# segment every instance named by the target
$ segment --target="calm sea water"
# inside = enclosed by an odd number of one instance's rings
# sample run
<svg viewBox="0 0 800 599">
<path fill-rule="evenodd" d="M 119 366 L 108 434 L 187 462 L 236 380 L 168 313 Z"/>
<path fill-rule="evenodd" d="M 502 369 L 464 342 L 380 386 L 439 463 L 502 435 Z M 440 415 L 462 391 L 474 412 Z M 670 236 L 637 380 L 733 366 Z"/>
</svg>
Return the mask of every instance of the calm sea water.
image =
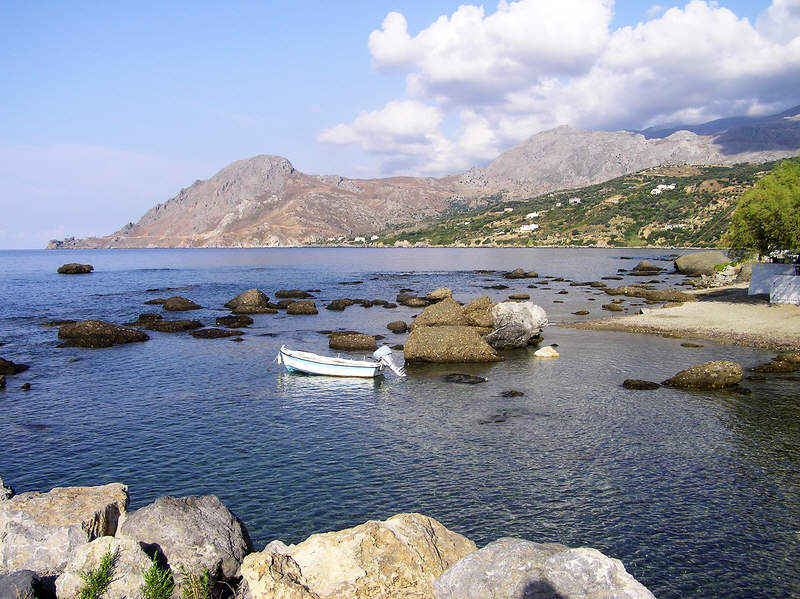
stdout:
<svg viewBox="0 0 800 599">
<path fill-rule="evenodd" d="M 514 292 L 528 291 L 556 323 L 579 319 L 570 313 L 586 308 L 599 318 L 606 294 L 562 281 L 528 290 L 529 280 L 509 281 L 474 270 L 523 268 L 578 281 L 594 280 L 636 263 L 621 257 L 659 259 L 664 252 L 637 250 L 506 249 L 269 249 L 227 250 L 0 251 L 0 356 L 32 366 L 0 393 L 0 475 L 19 491 L 120 481 L 129 485 L 132 509 L 163 495 L 216 494 L 244 520 L 258 549 L 273 538 L 295 543 L 315 532 L 339 529 L 406 511 L 424 512 L 482 545 L 503 535 L 589 546 L 622 560 L 630 572 L 660 597 L 800 597 L 800 381 L 786 374 L 746 383 L 752 394 L 625 391 L 620 385 L 625 378 L 664 379 L 689 365 L 712 359 L 733 359 L 748 368 L 772 358 L 769 352 L 703 342 L 704 348 L 681 348 L 681 340 L 631 334 L 587 332 L 552 326 L 545 330 L 546 343 L 558 343 L 561 359 L 536 361 L 527 350 L 508 353 L 506 362 L 488 365 L 436 365 L 412 368 L 408 379 L 342 380 L 285 374 L 273 361 L 280 344 L 327 353 L 326 329 L 352 329 L 386 336 L 387 343 L 402 343 L 404 337 L 389 333 L 386 322 L 409 319 L 418 310 L 350 307 L 343 313 L 321 309 L 318 316 L 257 315 L 240 344 L 227 339 L 201 341 L 186 334 L 151 333 L 149 342 L 98 350 L 56 348 L 57 329 L 40 326 L 48 320 L 96 318 L 121 323 L 159 307 L 142 305 L 148 298 L 184 295 L 204 306 L 203 310 L 167 317 L 199 319 L 209 325 L 227 312 L 221 305 L 245 289 L 315 289 L 318 307 L 340 297 L 392 300 L 402 287 L 423 294 L 445 285 L 463 302 L 487 293 L 496 301 Z M 471 386 L 444 383 L 442 374 L 465 371 L 488 377 L 488 383 Z M 72 261 L 94 264 L 95 273 L 85 276 L 56 275 L 58 265 Z M 677 275 L 662 275 L 662 285 L 679 282 Z M 523 391 L 523 397 L 503 398 L 506 390 Z M 498 282 L 510 285 L 508 290 L 483 289 Z"/>
</svg>

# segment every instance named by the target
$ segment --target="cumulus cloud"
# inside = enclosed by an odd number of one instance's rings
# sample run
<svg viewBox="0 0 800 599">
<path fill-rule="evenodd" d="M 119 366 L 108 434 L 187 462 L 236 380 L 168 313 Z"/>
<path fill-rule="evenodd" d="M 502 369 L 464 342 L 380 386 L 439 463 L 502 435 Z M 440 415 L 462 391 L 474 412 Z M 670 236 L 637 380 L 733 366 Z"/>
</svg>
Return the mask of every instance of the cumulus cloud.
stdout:
<svg viewBox="0 0 800 599">
<path fill-rule="evenodd" d="M 380 29 L 369 34 L 368 47 L 378 69 L 405 74 L 407 99 L 390 101 L 383 109 L 361 112 L 352 123 L 338 125 L 321 133 L 319 141 L 342 144 L 358 144 L 363 150 L 388 155 L 387 165 L 404 165 L 411 172 L 455 172 L 469 163 L 484 163 L 501 151 L 539 131 L 565 123 L 591 129 L 637 128 L 667 122 L 697 122 L 737 114 L 766 114 L 797 102 L 796 90 L 800 88 L 800 0 L 775 0 L 754 23 L 713 2 L 694 0 L 682 7 L 651 7 L 647 22 L 610 31 L 614 3 L 609 0 L 523 0 L 500 3 L 490 15 L 480 6 L 463 5 L 450 16 L 443 16 L 412 37 L 403 14 L 389 12 Z M 455 117 L 461 125 L 445 134 L 443 121 Z"/>
</svg>

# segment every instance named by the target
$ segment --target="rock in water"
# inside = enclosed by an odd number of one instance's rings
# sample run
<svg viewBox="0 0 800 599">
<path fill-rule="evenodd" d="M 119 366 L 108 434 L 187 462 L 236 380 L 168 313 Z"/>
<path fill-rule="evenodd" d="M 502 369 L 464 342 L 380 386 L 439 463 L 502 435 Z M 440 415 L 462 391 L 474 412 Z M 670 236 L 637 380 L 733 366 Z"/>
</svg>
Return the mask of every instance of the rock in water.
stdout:
<svg viewBox="0 0 800 599">
<path fill-rule="evenodd" d="M 411 332 L 404 346 L 405 360 L 409 362 L 417 361 L 422 362 L 454 363 L 463 362 L 488 362 L 501 361 L 502 359 L 497 353 L 481 336 L 478 328 L 466 326 L 426 326 L 416 328 Z"/>
<path fill-rule="evenodd" d="M 665 269 L 654 264 L 647 260 L 642 260 L 631 270 L 639 273 L 656 273 L 665 270 Z"/>
<path fill-rule="evenodd" d="M 163 309 L 169 311 L 185 311 L 201 309 L 203 307 L 190 300 L 180 296 L 174 296 L 167 299 L 163 304 Z"/>
<path fill-rule="evenodd" d="M 515 599 L 585 599 L 589 598 L 606 599 L 655 599 L 653 594 L 626 571 L 621 561 L 606 556 L 597 550 L 589 548 L 571 548 L 555 543 L 538 543 L 512 538 L 502 538 L 464 557 L 444 572 L 433 584 L 435 599 L 477 599 L 492 598 Z"/>
<path fill-rule="evenodd" d="M 127 486 L 117 483 L 94 487 L 71 487 L 55 488 L 47 493 L 32 492 L 22 493 L 0 503 L 0 571 L 32 570 L 42 577 L 60 574 L 78 547 L 102 536 L 112 536 L 116 533 L 119 520 L 126 512 L 128 501 Z"/>
<path fill-rule="evenodd" d="M 144 583 L 144 574 L 150 568 L 151 560 L 136 541 L 129 539 L 121 539 L 105 536 L 96 539 L 89 543 L 78 547 L 65 566 L 64 572 L 56 581 L 56 592 L 58 598 L 68 598 L 79 597 L 78 591 L 84 584 L 82 574 L 98 567 L 104 554 L 109 551 L 115 559 L 111 582 L 102 595 L 102 599 L 125 599 L 139 597 L 141 588 Z"/>
<path fill-rule="evenodd" d="M 319 313 L 313 300 L 301 300 L 299 301 L 294 301 L 287 305 L 286 309 L 286 313 L 290 315 L 315 315 Z"/>
<path fill-rule="evenodd" d="M 674 387 L 704 390 L 715 389 L 720 389 L 737 385 L 742 379 L 742 367 L 737 363 L 722 360 L 703 363 L 681 371 L 661 384 Z"/>
<path fill-rule="evenodd" d="M 12 375 L 17 374 L 24 371 L 30 367 L 27 365 L 18 363 L 0 358 L 0 374 L 7 375 Z"/>
<path fill-rule="evenodd" d="M 495 349 L 526 347 L 532 340 L 537 339 L 542 329 L 548 322 L 545 311 L 537 305 L 530 302 L 501 302 L 492 307 L 493 324 L 494 328 L 484 339 Z"/>
<path fill-rule="evenodd" d="M 201 576 L 206 568 L 212 580 L 230 580 L 236 576 L 244 556 L 252 550 L 252 543 L 243 524 L 215 495 L 197 497 L 160 497 L 154 502 L 133 512 L 123 523 L 117 536 L 160 548 L 167 560 L 177 582 L 183 579 L 182 568 L 189 574 Z"/>
<path fill-rule="evenodd" d="M 312 298 L 313 295 L 305 291 L 294 289 L 290 290 L 278 290 L 275 294 L 276 298 L 285 299 L 299 299 Z"/>
<path fill-rule="evenodd" d="M 447 298 L 452 298 L 452 293 L 451 289 L 447 288 L 439 288 L 427 294 L 426 299 L 432 302 L 437 302 L 443 300 Z"/>
<path fill-rule="evenodd" d="M 188 320 L 182 319 L 180 320 L 162 320 L 154 321 L 146 326 L 147 329 L 152 331 L 169 333 L 180 332 L 201 328 L 203 325 L 199 320 Z"/>
<path fill-rule="evenodd" d="M 229 337 L 233 337 L 241 335 L 241 331 L 213 328 L 206 328 L 204 329 L 196 330 L 191 333 L 192 337 L 203 339 L 215 339 Z"/>
<path fill-rule="evenodd" d="M 60 274 L 87 274 L 93 272 L 93 266 L 89 264 L 69 263 L 61 266 L 56 270 Z"/>
<path fill-rule="evenodd" d="M 143 342 L 149 339 L 148 335 L 135 329 L 123 327 L 102 321 L 96 320 L 85 320 L 59 327 L 58 338 L 67 340 L 61 346 L 72 346 L 88 348 L 103 348 L 112 346 L 116 344 L 122 344 L 134 342 Z"/>
<path fill-rule="evenodd" d="M 487 382 L 489 378 L 462 373 L 450 373 L 442 377 L 445 382 L 465 384 L 475 384 Z"/>
<path fill-rule="evenodd" d="M 269 298 L 263 291 L 254 288 L 244 291 L 223 305 L 237 314 L 264 313 L 273 310 L 269 308 Z"/>
<path fill-rule="evenodd" d="M 696 252 L 684 255 L 676 259 L 674 263 L 676 270 L 686 275 L 714 275 L 716 265 L 727 264 L 730 260 L 725 253 L 718 250 Z"/>
<path fill-rule="evenodd" d="M 461 535 L 451 532 L 435 520 L 419 514 L 399 514 L 383 522 L 370 521 L 350 529 L 313 535 L 298 545 L 287 546 L 273 542 L 262 552 L 248 555 L 243 562 L 241 571 L 253 599 L 357 599 L 420 599 L 433 597 L 433 582 L 445 569 L 476 549 L 475 544 Z"/>
<path fill-rule="evenodd" d="M 551 346 L 546 346 L 536 350 L 534 353 L 534 357 L 545 358 L 555 358 L 560 357 L 560 353 Z"/>
<path fill-rule="evenodd" d="M 467 322 L 464 316 L 462 307 L 456 302 L 450 298 L 444 298 L 434 304 L 427 307 L 415 318 L 410 328 L 412 330 L 419 327 L 430 326 L 466 326 Z"/>
<path fill-rule="evenodd" d="M 335 332 L 330 334 L 329 339 L 329 348 L 349 351 L 375 351 L 377 348 L 377 343 L 374 337 L 366 334 L 351 332 Z"/>
<path fill-rule="evenodd" d="M 254 323 L 254 320 L 250 317 L 246 315 L 230 315 L 232 316 L 216 317 L 216 323 L 217 325 L 229 328 L 239 328 L 246 327 Z"/>
<path fill-rule="evenodd" d="M 634 390 L 652 390 L 657 389 L 661 386 L 657 383 L 649 381 L 636 379 L 627 379 L 623 382 L 622 386 L 627 389 Z"/>
<path fill-rule="evenodd" d="M 406 322 L 402 321 L 393 321 L 387 324 L 387 328 L 394 333 L 398 334 L 402 334 L 408 332 L 408 327 Z"/>
</svg>

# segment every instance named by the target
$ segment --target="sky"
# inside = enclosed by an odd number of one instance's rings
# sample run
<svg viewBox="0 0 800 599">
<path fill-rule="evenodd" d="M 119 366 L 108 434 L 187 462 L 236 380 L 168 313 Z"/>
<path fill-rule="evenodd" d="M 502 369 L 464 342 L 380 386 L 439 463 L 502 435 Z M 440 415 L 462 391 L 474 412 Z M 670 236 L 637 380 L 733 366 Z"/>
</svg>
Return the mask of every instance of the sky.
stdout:
<svg viewBox="0 0 800 599">
<path fill-rule="evenodd" d="M 480 4 L 430 0 L 340 2 L 96 2 L 0 1 L 0 249 L 43 248 L 50 239 L 110 234 L 199 179 L 207 179 L 231 162 L 261 154 L 283 155 L 301 172 L 365 178 L 397 174 L 439 176 L 486 165 L 500 153 L 540 131 L 565 124 L 585 129 L 639 129 L 658 124 L 696 123 L 727 116 L 772 114 L 800 104 L 800 0 L 694 0 L 690 2 L 615 0 L 517 0 Z"/>
</svg>

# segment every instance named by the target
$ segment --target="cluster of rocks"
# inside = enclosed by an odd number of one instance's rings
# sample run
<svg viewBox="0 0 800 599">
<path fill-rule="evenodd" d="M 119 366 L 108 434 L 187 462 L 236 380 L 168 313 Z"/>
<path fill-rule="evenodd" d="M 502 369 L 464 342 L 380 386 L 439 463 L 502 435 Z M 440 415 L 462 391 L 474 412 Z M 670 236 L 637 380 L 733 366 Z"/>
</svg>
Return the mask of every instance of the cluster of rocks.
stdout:
<svg viewBox="0 0 800 599">
<path fill-rule="evenodd" d="M 497 350 L 525 347 L 541 341 L 541 330 L 547 323 L 547 317 L 543 309 L 529 302 L 504 302 L 493 304 L 488 296 L 481 296 L 463 306 L 452 299 L 450 290 L 436 290 L 441 298 L 425 308 L 408 328 L 410 332 L 404 347 L 406 362 L 490 362 L 503 360 Z M 391 323 L 399 328 L 402 323 Z"/>
<path fill-rule="evenodd" d="M 114 572 L 104 599 L 120 599 L 139 596 L 153 557 L 170 569 L 176 585 L 173 597 L 178 598 L 186 578 L 208 574 L 211 584 L 247 599 L 362 599 L 380 597 L 403 599 L 477 599 L 485 597 L 560 599 L 603 597 L 653 598 L 652 594 L 626 571 L 622 563 L 595 550 L 504 537 L 480 549 L 469 539 L 446 528 L 433 518 L 417 513 L 400 514 L 383 521 L 371 521 L 340 531 L 315 534 L 294 546 L 275 540 L 256 553 L 244 524 L 215 496 L 162 498 L 129 514 L 127 487 L 116 483 L 103 486 L 56 488 L 47 493 L 0 494 L 0 597 L 50 596 L 73 599 L 83 584 L 82 574 L 98 566 L 103 555 L 109 552 L 114 556 Z"/>
</svg>

